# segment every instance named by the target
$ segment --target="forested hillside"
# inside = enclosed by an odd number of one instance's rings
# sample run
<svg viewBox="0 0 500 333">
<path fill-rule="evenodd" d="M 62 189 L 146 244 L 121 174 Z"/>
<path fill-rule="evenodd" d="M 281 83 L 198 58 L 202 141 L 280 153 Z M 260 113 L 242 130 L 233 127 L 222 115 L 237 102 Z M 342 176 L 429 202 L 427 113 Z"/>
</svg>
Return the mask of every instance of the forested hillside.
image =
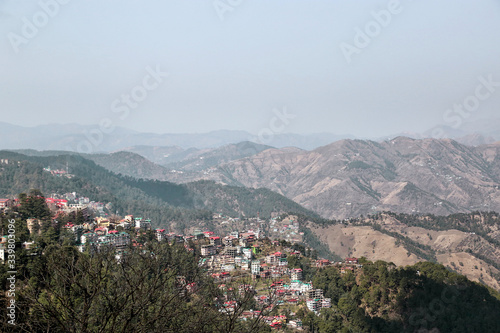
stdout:
<svg viewBox="0 0 500 333">
<path fill-rule="evenodd" d="M 117 211 L 121 214 L 127 213 L 150 217 L 157 226 L 165 226 L 172 221 L 180 222 L 180 226 L 189 221 L 200 219 L 210 219 L 214 212 L 236 217 L 240 216 L 251 217 L 257 216 L 268 217 L 273 212 L 295 212 L 316 216 L 293 201 L 266 189 L 249 189 L 219 185 L 209 181 L 204 181 L 181 185 L 160 181 L 142 180 L 115 174 L 78 155 L 65 155 L 41 157 L 37 156 L 28 156 L 11 152 L 1 151 L 0 158 L 9 160 L 8 164 L 1 164 L 0 169 L 0 196 L 14 196 L 22 192 L 27 192 L 34 187 L 47 194 L 56 193 L 76 192 L 93 200 L 112 204 L 112 213 Z M 56 176 L 42 169 L 50 166 L 53 170 L 57 168 L 68 170 L 72 177 Z"/>
<path fill-rule="evenodd" d="M 329 309 L 323 309 L 319 317 L 308 314 L 304 320 L 304 326 L 318 332 L 433 332 L 497 332 L 500 328 L 498 317 L 500 313 L 500 294 L 468 280 L 463 276 L 449 271 L 443 266 L 427 262 L 401 268 L 397 268 L 392 264 L 382 261 L 372 262 L 362 261 L 363 266 L 362 273 L 356 276 L 350 273 L 342 275 L 333 267 L 320 270 L 313 278 L 313 284 L 319 288 L 324 289 L 326 297 L 330 297 L 336 306 Z"/>
</svg>

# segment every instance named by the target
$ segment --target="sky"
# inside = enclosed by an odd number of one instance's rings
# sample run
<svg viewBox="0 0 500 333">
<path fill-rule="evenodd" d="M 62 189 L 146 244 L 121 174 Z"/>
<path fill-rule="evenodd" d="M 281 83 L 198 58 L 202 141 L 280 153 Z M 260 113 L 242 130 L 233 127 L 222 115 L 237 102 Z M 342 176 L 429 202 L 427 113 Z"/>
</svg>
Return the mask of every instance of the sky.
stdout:
<svg viewBox="0 0 500 333">
<path fill-rule="evenodd" d="M 274 132 L 351 134 L 360 137 L 374 137 L 403 132 L 422 132 L 440 123 L 459 128 L 464 121 L 498 117 L 500 109 L 500 0 L 343 1 L 331 0 L 214 0 L 205 1 L 167 0 L 84 0 L 0 0 L 0 104 L 2 121 L 23 126 L 33 126 L 52 123 L 109 124 L 144 132 L 165 133 L 198 133 L 222 129 L 245 130 L 255 134 L 268 129 Z"/>
</svg>

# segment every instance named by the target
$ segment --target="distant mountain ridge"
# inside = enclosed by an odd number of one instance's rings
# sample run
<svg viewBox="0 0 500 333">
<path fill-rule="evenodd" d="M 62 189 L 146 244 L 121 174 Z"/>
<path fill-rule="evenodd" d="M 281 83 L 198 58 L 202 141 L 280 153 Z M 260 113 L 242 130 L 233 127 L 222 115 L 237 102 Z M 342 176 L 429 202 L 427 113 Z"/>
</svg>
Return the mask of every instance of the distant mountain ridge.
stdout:
<svg viewBox="0 0 500 333">
<path fill-rule="evenodd" d="M 423 139 L 419 140 L 403 137 L 381 142 L 357 140 L 343 140 L 309 151 L 291 147 L 279 149 L 247 143 L 226 146 L 210 150 L 193 150 L 178 161 L 161 166 L 153 163 L 141 156 L 130 152 L 83 155 L 114 172 L 137 178 L 166 180 L 178 183 L 184 183 L 201 180 L 211 180 L 224 184 L 253 188 L 266 188 L 281 194 L 326 218 L 338 218 L 355 217 L 382 211 L 392 211 L 400 213 L 431 213 L 441 215 L 478 210 L 489 210 L 500 211 L 500 143 L 473 147 L 464 145 L 449 139 Z"/>
<path fill-rule="evenodd" d="M 159 157 L 155 154 L 165 151 L 167 155 L 176 154 L 179 148 L 183 150 L 215 148 L 230 144 L 235 144 L 246 141 L 280 148 L 292 146 L 307 150 L 311 150 L 344 139 L 356 139 L 356 137 L 348 134 L 316 133 L 310 134 L 274 133 L 267 142 L 248 132 L 239 130 L 218 130 L 205 133 L 143 133 L 117 126 L 110 129 L 104 129 L 96 125 L 62 124 L 51 124 L 32 127 L 26 127 L 0 122 L 0 132 L 2 136 L 0 143 L 0 149 L 24 149 L 73 151 L 83 153 L 105 153 L 128 150 L 141 154 L 156 163 L 162 164 L 162 160 L 157 160 L 152 156 Z M 482 119 L 464 122 L 457 127 L 453 127 L 446 124 L 438 125 L 421 133 L 403 132 L 376 138 L 364 137 L 378 142 L 399 136 L 405 136 L 417 139 L 432 138 L 450 138 L 464 144 L 476 146 L 500 141 L 500 118 L 496 119 Z"/>
<path fill-rule="evenodd" d="M 275 133 L 270 141 L 262 142 L 257 136 L 245 131 L 231 130 L 220 130 L 203 133 L 167 133 L 163 134 L 151 133 L 142 133 L 117 126 L 112 129 L 102 130 L 98 125 L 60 124 L 43 125 L 34 127 L 24 127 L 0 122 L 0 131 L 3 135 L 0 144 L 0 149 L 24 149 L 73 151 L 83 153 L 93 153 L 112 152 L 138 146 L 161 147 L 175 146 L 185 149 L 194 148 L 198 149 L 215 148 L 230 144 L 235 144 L 246 141 L 278 147 L 295 146 L 305 149 L 313 149 L 319 146 L 324 145 L 343 138 L 354 138 L 350 135 L 338 135 L 327 133 L 323 133 L 304 135 L 289 133 Z"/>
<path fill-rule="evenodd" d="M 481 209 L 500 211 L 500 145 L 496 144 L 473 147 L 466 146 L 449 139 L 428 139 L 418 140 L 402 137 L 383 142 L 355 140 L 343 140 L 309 151 L 294 151 L 279 149 L 269 149 L 251 157 L 220 165 L 217 172 L 205 177 L 214 179 L 221 178 L 225 183 L 251 187 L 266 187 L 284 195 L 327 218 L 341 218 L 372 213 L 385 210 L 406 213 L 432 213 L 442 215 Z"/>
</svg>

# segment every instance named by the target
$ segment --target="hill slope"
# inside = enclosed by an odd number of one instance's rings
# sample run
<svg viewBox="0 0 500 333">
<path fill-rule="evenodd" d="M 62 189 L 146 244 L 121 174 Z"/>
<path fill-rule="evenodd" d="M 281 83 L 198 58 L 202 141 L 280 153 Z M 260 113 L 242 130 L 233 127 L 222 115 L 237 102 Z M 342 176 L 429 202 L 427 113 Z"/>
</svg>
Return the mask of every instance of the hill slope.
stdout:
<svg viewBox="0 0 500 333">
<path fill-rule="evenodd" d="M 380 143 L 371 141 L 351 140 L 344 140 L 310 151 L 286 148 L 282 149 L 269 149 L 254 156 L 220 165 L 216 171 L 203 177 L 225 183 L 249 187 L 265 187 L 284 195 L 327 218 L 341 218 L 358 216 L 385 210 L 407 213 L 429 213 L 445 215 L 457 212 L 465 212 L 479 209 L 500 211 L 500 145 L 496 144 L 476 147 L 468 147 L 448 139 L 439 140 L 433 139 L 416 140 L 403 137 L 399 137 L 393 140 Z"/>
<path fill-rule="evenodd" d="M 230 145 L 219 149 L 203 151 L 197 150 L 167 165 L 174 169 L 167 169 L 152 163 L 137 155 L 122 152 L 108 155 L 88 155 L 87 157 L 113 171 L 138 178 L 157 179 L 183 183 L 205 179 L 224 184 L 255 188 L 267 188 L 283 195 L 327 218 L 337 218 L 354 217 L 382 211 L 392 211 L 404 213 L 431 213 L 441 215 L 478 210 L 491 210 L 500 211 L 500 143 L 470 147 L 448 139 L 427 139 L 421 140 L 399 137 L 393 140 L 380 143 L 360 140 L 342 140 L 309 152 L 296 148 L 266 149 L 266 145 L 257 149 L 253 143 L 245 150 L 246 144 Z M 246 151 L 252 155 L 243 158 L 242 152 Z"/>
<path fill-rule="evenodd" d="M 309 223 L 308 226 L 321 241 L 328 245 L 331 251 L 342 257 L 365 257 L 371 260 L 384 260 L 393 262 L 397 265 L 406 265 L 425 260 L 436 261 L 462 274 L 466 275 L 469 279 L 483 283 L 500 291 L 500 216 L 496 213 L 483 213 L 457 214 L 446 216 L 396 214 L 387 212 L 360 219 L 352 219 L 345 221 L 334 221 L 319 223 Z"/>
<path fill-rule="evenodd" d="M 172 221 L 187 221 L 200 218 L 210 219 L 212 211 L 232 216 L 256 216 L 259 212 L 261 217 L 270 216 L 272 212 L 295 212 L 311 215 L 315 215 L 289 199 L 265 189 L 249 189 L 225 186 L 209 181 L 180 185 L 162 181 L 142 180 L 117 175 L 78 155 L 64 155 L 45 157 L 29 156 L 7 151 L 0 151 L 0 159 L 7 159 L 9 163 L 0 165 L 0 196 L 13 196 L 33 188 L 37 188 L 48 194 L 74 192 L 100 202 L 112 203 L 113 212 L 126 213 L 148 216 L 155 221 L 157 225 L 166 225 Z M 68 168 L 73 177 L 69 178 L 54 176 L 42 169 L 47 167 L 58 168 Z"/>
</svg>

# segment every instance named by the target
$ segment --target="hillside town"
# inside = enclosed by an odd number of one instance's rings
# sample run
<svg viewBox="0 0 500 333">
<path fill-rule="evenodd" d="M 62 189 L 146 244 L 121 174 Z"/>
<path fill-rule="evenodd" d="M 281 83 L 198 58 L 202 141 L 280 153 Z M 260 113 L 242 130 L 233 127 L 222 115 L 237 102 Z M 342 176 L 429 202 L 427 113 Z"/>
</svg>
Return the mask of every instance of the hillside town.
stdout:
<svg viewBox="0 0 500 333">
<path fill-rule="evenodd" d="M 125 259 L 128 247 L 142 247 L 147 241 L 167 242 L 172 245 L 184 246 L 185 250 L 199 255 L 199 265 L 223 290 L 229 282 L 242 281 L 244 290 L 252 293 L 257 308 L 266 310 L 274 315 L 266 315 L 260 310 L 249 310 L 241 313 L 240 320 L 262 316 L 263 320 L 273 328 L 289 327 L 300 330 L 302 326 L 302 321 L 294 316 L 301 307 L 318 315 L 322 308 L 331 308 L 331 299 L 324 297 L 323 290 L 315 288 L 298 263 L 303 258 L 307 264 L 305 269 L 336 266 L 342 274 L 355 272 L 361 266 L 356 258 L 348 258 L 343 262 L 334 262 L 316 257 L 315 251 L 297 242 L 292 243 L 282 238 L 295 239 L 300 236 L 299 225 L 295 216 L 287 216 L 280 219 L 274 217 L 267 221 L 252 219 L 245 222 L 251 225 L 258 225 L 255 229 L 233 230 L 226 235 L 207 230 L 195 229 L 189 234 L 181 234 L 169 231 L 164 228 L 153 228 L 154 222 L 146 218 L 130 215 L 112 218 L 99 215 L 106 205 L 70 193 L 63 196 L 44 198 L 53 215 L 51 225 L 58 228 L 73 240 L 79 251 L 91 254 L 99 251 L 105 247 L 114 247 L 117 261 Z M 30 235 L 41 234 L 42 221 L 32 218 L 25 222 Z M 19 204 L 18 199 L 0 199 L 1 210 L 6 210 Z M 221 311 L 231 313 L 235 311 L 236 301 L 228 297 Z M 81 220 L 62 224 L 57 220 L 72 213 L 81 216 Z M 0 260 L 4 260 L 8 236 L 3 236 L 0 243 Z M 22 243 L 23 248 L 36 254 L 37 244 L 33 240 Z M 225 221 L 239 222 L 238 218 L 223 217 L 219 214 L 214 214 L 214 221 Z M 265 223 L 269 223 L 270 238 L 261 228 Z M 70 204 L 68 199 L 76 203 Z"/>
</svg>

